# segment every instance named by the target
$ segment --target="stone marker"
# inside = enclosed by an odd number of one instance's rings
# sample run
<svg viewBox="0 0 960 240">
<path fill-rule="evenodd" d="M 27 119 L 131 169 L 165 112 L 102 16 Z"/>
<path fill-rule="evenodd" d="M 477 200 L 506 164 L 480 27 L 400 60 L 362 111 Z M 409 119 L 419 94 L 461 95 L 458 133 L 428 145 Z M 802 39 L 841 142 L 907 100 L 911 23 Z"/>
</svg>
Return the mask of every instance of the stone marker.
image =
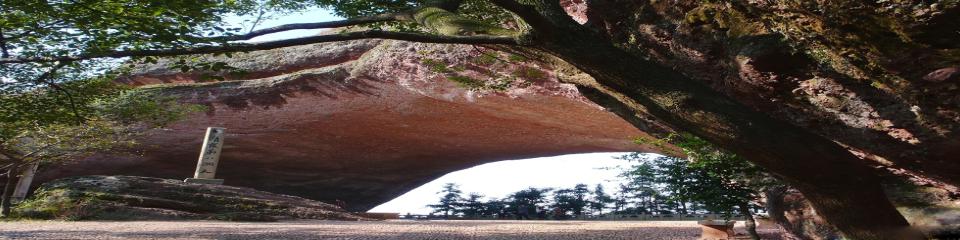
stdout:
<svg viewBox="0 0 960 240">
<path fill-rule="evenodd" d="M 698 240 L 731 240 L 736 239 L 734 230 L 733 232 L 735 221 L 709 220 L 697 221 L 701 226 L 702 232 L 701 236 Z"/>
<path fill-rule="evenodd" d="M 16 187 L 11 197 L 11 202 L 16 203 L 20 202 L 24 200 L 32 183 L 35 173 L 38 168 L 39 164 L 38 162 L 34 162 L 27 166 L 23 171 L 20 178 L 17 183 Z"/>
<path fill-rule="evenodd" d="M 217 127 L 209 127 L 206 132 L 196 170 L 193 178 L 188 178 L 183 181 L 185 182 L 192 183 L 215 184 L 222 184 L 224 179 L 215 179 L 215 175 L 224 139 L 224 135 L 225 129 Z"/>
</svg>

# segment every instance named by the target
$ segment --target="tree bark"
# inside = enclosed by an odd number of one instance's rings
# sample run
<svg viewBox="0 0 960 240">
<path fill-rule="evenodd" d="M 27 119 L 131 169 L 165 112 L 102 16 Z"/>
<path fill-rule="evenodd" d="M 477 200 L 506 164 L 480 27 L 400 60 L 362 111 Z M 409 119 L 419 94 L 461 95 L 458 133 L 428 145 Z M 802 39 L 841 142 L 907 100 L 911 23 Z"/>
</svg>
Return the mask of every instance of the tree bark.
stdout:
<svg viewBox="0 0 960 240">
<path fill-rule="evenodd" d="M 738 206 L 738 209 L 745 218 L 745 223 L 748 233 L 753 240 L 759 240 L 761 239 L 757 231 L 757 224 L 755 220 L 754 216 L 750 210 L 748 204 L 745 203 Z"/>
<path fill-rule="evenodd" d="M 769 216 L 770 220 L 778 224 L 786 234 L 788 234 L 789 239 L 794 239 L 807 240 L 812 238 L 805 235 L 802 229 L 797 229 L 787 218 L 785 214 L 787 210 L 784 197 L 785 197 L 788 189 L 785 185 L 781 187 L 772 187 L 765 190 L 763 194 L 766 200 L 765 207 Z"/>
<path fill-rule="evenodd" d="M 10 217 L 11 207 L 11 198 L 14 187 L 16 183 L 15 178 L 16 180 L 17 166 L 13 164 L 7 171 L 7 177 L 5 185 L 2 194 L 0 197 L 0 217 Z"/>
<path fill-rule="evenodd" d="M 628 106 L 630 111 L 616 112 L 623 117 L 632 117 L 639 113 L 649 114 L 676 127 L 690 132 L 739 155 L 783 178 L 802 192 L 825 218 L 852 239 L 908 239 L 899 237 L 899 231 L 912 232 L 907 222 L 887 199 L 876 177 L 861 160 L 830 140 L 766 116 L 709 89 L 701 84 L 663 67 L 631 55 L 611 45 L 606 45 L 598 38 L 583 35 L 549 43 L 543 48 L 591 75 L 597 82 L 593 87 Z M 924 238 L 914 233 L 906 233 L 914 239 Z"/>
<path fill-rule="evenodd" d="M 712 89 L 671 69 L 624 51 L 562 13 L 562 8 L 550 1 L 529 1 L 552 23 L 553 29 L 537 29 L 537 47 L 565 61 L 593 78 L 592 82 L 576 83 L 597 90 L 597 94 L 588 97 L 627 119 L 636 118 L 638 114 L 651 115 L 671 125 L 675 129 L 687 131 L 735 153 L 781 177 L 804 193 L 818 212 L 851 239 L 924 239 L 923 235 L 909 227 L 908 223 L 887 199 L 877 178 L 861 160 L 842 147 L 828 139 L 755 111 Z"/>
</svg>

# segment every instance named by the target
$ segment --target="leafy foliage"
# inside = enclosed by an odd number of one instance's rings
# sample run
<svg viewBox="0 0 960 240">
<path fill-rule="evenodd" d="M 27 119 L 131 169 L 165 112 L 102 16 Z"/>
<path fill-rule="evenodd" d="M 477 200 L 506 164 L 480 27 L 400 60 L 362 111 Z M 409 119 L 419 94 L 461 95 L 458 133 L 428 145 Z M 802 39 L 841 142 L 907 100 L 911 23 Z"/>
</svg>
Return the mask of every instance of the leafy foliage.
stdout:
<svg viewBox="0 0 960 240">
<path fill-rule="evenodd" d="M 592 193 L 594 198 L 589 203 L 589 208 L 599 214 L 603 214 L 603 210 L 607 208 L 607 205 L 614 202 L 614 198 L 606 193 L 602 184 L 597 184 L 594 189 Z"/>
<path fill-rule="evenodd" d="M 681 134 L 671 141 L 681 149 L 688 158 L 665 157 L 650 157 L 637 153 L 628 154 L 620 158 L 639 162 L 621 174 L 629 181 L 628 190 L 648 199 L 647 210 L 657 210 L 661 206 L 676 208 L 676 212 L 686 212 L 686 204 L 699 205 L 709 212 L 721 213 L 730 216 L 741 207 L 746 206 L 755 207 L 755 203 L 759 198 L 759 192 L 767 187 L 779 185 L 779 181 L 767 174 L 761 169 L 734 154 L 722 150 L 703 140 L 691 135 Z M 653 204 L 656 199 L 660 199 L 659 203 Z"/>
<path fill-rule="evenodd" d="M 34 162 L 55 162 L 114 147 L 120 147 L 132 144 L 132 138 L 140 129 L 158 127 L 178 119 L 190 112 L 200 110 L 195 106 L 177 104 L 173 98 L 157 96 L 112 83 L 113 75 L 109 74 L 98 77 L 91 77 L 70 66 L 63 66 L 60 71 L 42 76 L 44 85 L 23 84 L 19 81 L 4 83 L 0 97 L 0 151 L 5 158 L 0 159 L 0 164 Z M 29 72 L 23 72 L 23 76 L 32 77 Z"/>
<path fill-rule="evenodd" d="M 554 192 L 554 205 L 555 212 L 561 212 L 565 214 L 570 211 L 574 215 L 582 215 L 590 203 L 588 197 L 590 191 L 585 184 L 577 184 L 574 188 L 566 189 L 559 189 Z"/>
<path fill-rule="evenodd" d="M 203 37 L 216 34 L 227 34 L 239 32 L 239 28 L 223 28 L 226 14 L 249 14 L 259 7 L 257 2 L 248 0 L 152 1 L 112 0 L 105 1 L 95 0 L 73 0 L 71 1 L 5 1 L 1 6 L 4 12 L 0 18 L 0 29 L 4 30 L 4 39 L 7 45 L 16 47 L 17 54 L 25 56 L 47 56 L 102 52 L 120 49 L 143 49 L 193 46 L 212 43 Z M 272 1 L 278 6 L 290 6 L 277 1 Z"/>
<path fill-rule="evenodd" d="M 470 193 L 464 200 L 462 204 L 462 209 L 458 210 L 466 216 L 471 217 L 481 216 L 485 215 L 488 211 L 487 209 L 488 205 L 482 200 L 483 196 L 479 194 L 475 193 Z"/>
<path fill-rule="evenodd" d="M 460 215 L 467 218 L 510 218 L 523 216 L 528 217 L 536 216 L 541 219 L 567 219 L 570 215 L 583 216 L 591 214 L 588 210 L 593 210 L 593 214 L 601 214 L 608 204 L 613 203 L 613 198 L 605 193 L 602 186 L 598 184 L 594 190 L 590 190 L 586 184 L 578 184 L 571 188 L 562 188 L 558 189 L 529 187 L 510 194 L 501 199 L 495 199 L 484 200 L 484 196 L 476 193 L 471 193 L 464 197 L 456 184 L 447 183 L 442 191 L 438 192 L 441 196 L 437 204 L 427 205 L 434 209 L 434 213 L 444 213 L 445 218 Z"/>
</svg>

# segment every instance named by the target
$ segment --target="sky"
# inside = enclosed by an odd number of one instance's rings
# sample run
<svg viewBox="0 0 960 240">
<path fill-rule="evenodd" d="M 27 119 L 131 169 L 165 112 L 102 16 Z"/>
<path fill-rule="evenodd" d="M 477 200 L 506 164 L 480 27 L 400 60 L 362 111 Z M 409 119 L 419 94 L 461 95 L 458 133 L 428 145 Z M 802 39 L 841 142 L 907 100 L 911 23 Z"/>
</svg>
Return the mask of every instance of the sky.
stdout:
<svg viewBox="0 0 960 240">
<path fill-rule="evenodd" d="M 629 162 L 613 158 L 626 153 L 601 153 L 577 154 L 527 159 L 508 160 L 485 164 L 447 174 L 370 210 L 370 212 L 387 212 L 419 214 L 427 214 L 431 211 L 425 205 L 435 203 L 439 197 L 438 193 L 445 183 L 457 183 L 465 194 L 478 193 L 487 197 L 501 198 L 513 192 L 531 187 L 544 188 L 571 188 L 579 183 L 588 184 L 592 190 L 596 184 L 602 184 L 609 194 L 618 188 L 619 182 L 617 175 L 621 172 L 617 168 L 628 166 Z M 261 22 L 256 29 L 260 29 L 284 24 L 328 21 L 342 19 L 331 14 L 330 11 L 319 8 L 279 17 Z M 294 38 L 315 35 L 324 30 L 297 30 L 261 36 L 247 41 L 254 42 Z M 249 25 L 243 25 L 243 18 L 233 17 L 226 21 L 249 30 Z"/>
<path fill-rule="evenodd" d="M 385 212 L 421 214 L 427 214 L 432 211 L 424 205 L 436 203 L 441 195 L 437 194 L 445 183 L 457 183 L 464 194 L 477 193 L 486 196 L 485 201 L 491 197 L 502 198 L 511 193 L 531 187 L 544 188 L 571 188 L 580 183 L 587 184 L 591 190 L 598 184 L 602 184 L 607 193 L 611 193 L 618 188 L 620 181 L 617 176 L 620 172 L 619 168 L 629 166 L 630 162 L 613 158 L 626 154 L 622 152 L 615 153 L 596 153 L 564 155 L 551 157 L 511 160 L 490 163 L 450 173 L 406 193 L 388 202 L 371 209 L 370 212 Z"/>
<path fill-rule="evenodd" d="M 320 8 L 312 8 L 296 13 L 283 16 L 278 16 L 274 18 L 265 20 L 258 24 L 256 29 L 259 29 L 292 23 L 317 22 L 340 20 L 344 18 L 333 15 L 331 11 Z M 323 31 L 322 29 L 313 29 L 311 30 L 294 30 L 260 36 L 243 42 L 258 42 L 309 36 L 315 35 Z M 254 17 L 249 16 L 241 17 L 237 16 L 226 17 L 225 22 L 232 27 L 242 27 L 244 34 L 249 28 L 250 24 L 243 21 Z M 0 76 L 0 82 L 11 82 L 12 80 L 5 76 Z M 123 61 L 117 60 L 118 64 Z"/>
<path fill-rule="evenodd" d="M 256 29 L 261 29 L 285 24 L 298 23 L 321 22 L 339 20 L 344 18 L 333 15 L 331 11 L 320 8 L 312 8 L 304 11 L 282 16 L 278 16 L 262 21 L 257 25 Z M 313 29 L 309 30 L 294 30 L 260 36 L 246 41 L 248 42 L 255 42 L 294 38 L 316 35 L 325 30 L 321 29 Z M 231 25 L 237 27 L 243 27 L 245 34 L 251 24 L 244 22 L 244 19 L 252 19 L 248 16 L 246 17 L 230 17 L 224 20 Z"/>
</svg>

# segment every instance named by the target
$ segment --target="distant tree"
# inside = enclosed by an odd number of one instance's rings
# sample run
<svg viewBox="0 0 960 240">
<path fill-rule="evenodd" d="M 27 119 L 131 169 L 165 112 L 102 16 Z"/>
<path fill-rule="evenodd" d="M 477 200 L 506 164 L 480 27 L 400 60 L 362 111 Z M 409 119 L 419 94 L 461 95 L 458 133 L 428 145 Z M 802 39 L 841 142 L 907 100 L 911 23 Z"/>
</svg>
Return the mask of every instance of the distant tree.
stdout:
<svg viewBox="0 0 960 240">
<path fill-rule="evenodd" d="M 482 200 L 483 196 L 477 193 L 469 193 L 467 198 L 463 200 L 462 207 L 459 211 L 468 217 L 477 217 L 486 215 L 488 211 L 486 209 L 487 203 Z"/>
<path fill-rule="evenodd" d="M 538 188 L 530 187 L 530 188 L 518 191 L 509 195 L 507 198 L 509 199 L 508 211 L 515 215 L 519 215 L 521 207 L 526 213 L 536 213 L 537 209 L 538 209 L 548 202 L 547 194 L 553 190 L 549 188 Z"/>
<path fill-rule="evenodd" d="M 561 188 L 553 191 L 552 202 L 551 206 L 553 210 L 555 215 L 554 217 L 561 218 L 565 219 L 573 209 L 576 201 L 572 189 Z"/>
<path fill-rule="evenodd" d="M 490 199 L 490 200 L 483 202 L 483 211 L 481 215 L 486 216 L 494 216 L 500 218 L 508 215 L 507 203 L 502 200 L 498 199 Z"/>
<path fill-rule="evenodd" d="M 755 230 L 756 225 L 751 209 L 755 208 L 761 193 L 767 187 L 782 185 L 777 179 L 767 174 L 760 168 L 740 158 L 736 155 L 717 148 L 705 141 L 690 135 L 678 135 L 673 142 L 682 149 L 687 158 L 663 157 L 648 158 L 637 154 L 628 154 L 622 158 L 640 162 L 622 175 L 631 178 L 631 183 L 648 181 L 651 174 L 657 176 L 653 181 L 663 192 L 668 192 L 673 199 L 698 203 L 711 212 L 721 213 L 728 217 L 736 213 L 746 216 L 748 229 L 753 239 L 760 239 Z"/>
<path fill-rule="evenodd" d="M 530 187 L 530 188 L 518 191 L 509 195 L 509 198 L 512 199 L 513 203 L 523 203 L 531 205 L 539 205 L 547 202 L 547 194 L 553 189 L 547 188 L 538 188 Z"/>
<path fill-rule="evenodd" d="M 648 164 L 641 163 L 631 167 L 620 175 L 627 180 L 626 184 L 622 186 L 620 190 L 629 198 L 634 199 L 636 204 L 635 209 L 637 213 L 649 214 L 654 212 L 657 198 L 662 186 L 659 185 L 659 177 L 655 171 L 654 167 Z M 637 159 L 646 156 L 638 154 L 627 155 L 621 158 L 629 160 Z M 630 159 L 626 157 L 634 157 Z"/>
<path fill-rule="evenodd" d="M 620 184 L 617 190 L 613 196 L 614 202 L 613 200 L 614 206 L 614 212 L 620 214 L 625 213 L 626 209 L 630 203 L 630 198 L 629 196 L 631 191 L 628 186 L 624 184 Z"/>
<path fill-rule="evenodd" d="M 443 189 L 437 194 L 442 194 L 441 198 L 437 204 L 427 205 L 429 207 L 434 209 L 433 213 L 443 213 L 444 217 L 448 217 L 454 215 L 458 213 L 463 205 L 463 201 L 462 192 L 457 184 L 452 183 L 448 183 L 443 186 Z"/>
<path fill-rule="evenodd" d="M 607 208 L 608 204 L 613 203 L 615 200 L 609 195 L 604 191 L 603 185 L 597 184 L 594 189 L 592 193 L 592 200 L 589 202 L 590 208 L 598 214 L 601 215 L 603 214 L 603 210 Z"/>
<path fill-rule="evenodd" d="M 591 192 L 586 184 L 576 184 L 572 193 L 574 197 L 574 203 L 572 206 L 573 213 L 578 216 L 583 215 L 585 211 L 589 204 L 589 200 L 588 197 Z"/>
<path fill-rule="evenodd" d="M 565 215 L 569 212 L 576 216 L 582 215 L 589 204 L 589 200 L 587 198 L 590 192 L 586 184 L 577 184 L 574 188 L 564 189 L 558 189 L 553 192 L 553 207 Z"/>
</svg>

